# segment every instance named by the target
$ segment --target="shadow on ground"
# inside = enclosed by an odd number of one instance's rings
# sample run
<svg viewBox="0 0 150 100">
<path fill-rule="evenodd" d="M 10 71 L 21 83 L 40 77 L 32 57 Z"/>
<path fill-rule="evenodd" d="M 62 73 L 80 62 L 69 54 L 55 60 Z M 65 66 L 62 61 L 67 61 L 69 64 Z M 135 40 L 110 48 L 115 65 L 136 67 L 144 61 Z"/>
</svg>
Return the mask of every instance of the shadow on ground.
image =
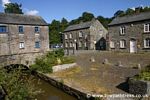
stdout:
<svg viewBox="0 0 150 100">
<path fill-rule="evenodd" d="M 123 82 L 116 86 L 116 88 L 117 88 L 124 91 L 125 92 L 129 93 L 129 87 L 128 80 L 129 82 L 129 77 L 127 77 L 127 79 Z"/>
</svg>

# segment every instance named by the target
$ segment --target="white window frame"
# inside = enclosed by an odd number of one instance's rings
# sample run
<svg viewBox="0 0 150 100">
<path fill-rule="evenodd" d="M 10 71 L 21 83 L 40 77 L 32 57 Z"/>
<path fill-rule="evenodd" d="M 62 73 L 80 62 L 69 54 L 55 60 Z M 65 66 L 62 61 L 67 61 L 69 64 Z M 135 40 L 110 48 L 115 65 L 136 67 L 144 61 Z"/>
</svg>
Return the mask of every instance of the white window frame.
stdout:
<svg viewBox="0 0 150 100">
<path fill-rule="evenodd" d="M 144 24 L 144 33 L 150 32 L 150 24 Z"/>
<path fill-rule="evenodd" d="M 120 40 L 120 48 L 125 48 L 126 46 L 126 41 L 124 40 Z"/>
<path fill-rule="evenodd" d="M 72 34 L 70 32 L 69 37 L 71 40 L 72 38 Z"/>
<path fill-rule="evenodd" d="M 85 41 L 84 46 L 87 47 L 87 43 Z"/>
<path fill-rule="evenodd" d="M 82 43 L 83 42 L 79 41 L 79 47 L 82 47 Z"/>
<path fill-rule="evenodd" d="M 125 27 L 120 27 L 120 35 L 125 35 Z"/>
<path fill-rule="evenodd" d="M 25 47 L 25 43 L 23 42 L 19 42 L 19 47 L 20 49 L 24 49 Z"/>
<path fill-rule="evenodd" d="M 110 41 L 110 48 L 115 48 L 115 42 L 114 41 Z"/>
<path fill-rule="evenodd" d="M 65 35 L 65 39 L 68 39 L 68 35 L 66 33 Z"/>
<path fill-rule="evenodd" d="M 150 48 L 150 38 L 146 38 L 144 41 L 144 48 Z"/>
<path fill-rule="evenodd" d="M 79 37 L 83 37 L 83 33 L 81 32 L 79 32 Z"/>
<path fill-rule="evenodd" d="M 72 42 L 70 42 L 70 47 L 73 47 Z"/>
<path fill-rule="evenodd" d="M 66 41 L 65 45 L 66 49 L 68 47 L 68 43 Z"/>
</svg>

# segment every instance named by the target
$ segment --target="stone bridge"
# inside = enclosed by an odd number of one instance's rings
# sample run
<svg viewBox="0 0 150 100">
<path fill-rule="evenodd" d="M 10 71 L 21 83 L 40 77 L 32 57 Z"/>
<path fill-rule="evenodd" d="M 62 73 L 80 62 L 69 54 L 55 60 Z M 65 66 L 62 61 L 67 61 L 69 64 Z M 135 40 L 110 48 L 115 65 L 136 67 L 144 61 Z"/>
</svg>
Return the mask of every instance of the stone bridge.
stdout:
<svg viewBox="0 0 150 100">
<path fill-rule="evenodd" d="M 29 53 L 14 54 L 10 55 L 1 55 L 0 58 L 0 67 L 8 66 L 14 64 L 21 64 L 29 67 L 31 64 L 34 64 L 35 58 L 36 58 L 41 55 L 43 55 L 43 53 L 39 52 L 29 52 L 31 53 L 27 52 Z"/>
</svg>

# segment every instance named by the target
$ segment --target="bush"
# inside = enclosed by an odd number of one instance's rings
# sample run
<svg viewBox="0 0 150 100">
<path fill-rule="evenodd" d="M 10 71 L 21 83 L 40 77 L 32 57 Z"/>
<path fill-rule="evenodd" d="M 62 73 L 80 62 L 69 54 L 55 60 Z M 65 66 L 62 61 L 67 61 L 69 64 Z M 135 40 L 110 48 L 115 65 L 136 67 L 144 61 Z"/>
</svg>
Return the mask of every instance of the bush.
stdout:
<svg viewBox="0 0 150 100">
<path fill-rule="evenodd" d="M 51 73 L 52 71 L 52 67 L 56 65 L 61 64 L 73 63 L 74 61 L 74 59 L 69 57 L 64 57 L 64 50 L 63 49 L 60 49 L 52 51 L 49 52 L 45 55 L 40 57 L 35 60 L 35 64 L 31 65 L 31 69 L 37 71 L 39 71 L 43 73 Z"/>
<path fill-rule="evenodd" d="M 145 67 L 146 68 L 139 73 L 141 74 L 136 75 L 134 78 L 139 80 L 143 80 L 150 81 L 150 65 L 149 65 Z"/>
<path fill-rule="evenodd" d="M 17 70 L 9 71 L 9 74 L 8 71 L 5 69 L 0 69 L 0 83 L 3 87 L 5 90 L 5 91 L 7 94 L 8 99 L 13 100 L 21 100 L 34 99 L 37 94 L 40 93 L 40 92 L 36 90 L 34 86 L 32 85 L 32 81 L 34 80 L 26 78 L 28 77 L 28 73 L 26 73 L 24 72 L 23 74 L 21 70 Z"/>
</svg>

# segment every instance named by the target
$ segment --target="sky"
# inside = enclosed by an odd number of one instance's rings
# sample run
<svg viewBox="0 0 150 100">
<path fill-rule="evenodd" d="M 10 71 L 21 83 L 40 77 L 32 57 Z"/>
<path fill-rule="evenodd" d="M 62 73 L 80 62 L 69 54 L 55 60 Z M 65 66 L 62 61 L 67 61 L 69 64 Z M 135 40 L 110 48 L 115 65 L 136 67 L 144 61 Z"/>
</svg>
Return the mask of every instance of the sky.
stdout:
<svg viewBox="0 0 150 100">
<path fill-rule="evenodd" d="M 0 12 L 4 12 L 4 4 L 12 2 L 13 3 L 18 2 L 16 3 L 22 4 L 22 8 L 24 13 L 30 15 L 37 15 L 42 17 L 48 22 L 46 23 L 51 23 L 51 22 L 53 19 L 60 20 L 64 17 L 65 18 L 69 21 L 77 18 L 82 15 L 83 12 L 88 12 L 93 13 L 96 17 L 100 15 L 106 17 L 112 17 L 117 10 L 125 10 L 128 8 L 134 8 L 140 6 L 150 6 L 150 0 L 1 0 L 0 5 Z"/>
</svg>

